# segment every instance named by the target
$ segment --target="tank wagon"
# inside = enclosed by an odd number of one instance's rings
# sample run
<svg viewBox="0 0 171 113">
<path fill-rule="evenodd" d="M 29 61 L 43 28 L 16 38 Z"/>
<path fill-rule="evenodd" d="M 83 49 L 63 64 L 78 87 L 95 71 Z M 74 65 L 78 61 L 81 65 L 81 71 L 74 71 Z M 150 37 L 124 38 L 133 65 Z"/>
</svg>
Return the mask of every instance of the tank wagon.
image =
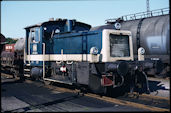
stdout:
<svg viewBox="0 0 171 113">
<path fill-rule="evenodd" d="M 6 71 L 6 72 L 10 73 L 14 75 L 14 77 L 17 77 L 19 73 L 18 71 L 20 66 L 19 65 L 19 59 L 23 60 L 24 48 L 24 39 L 23 38 L 19 39 L 15 44 L 5 44 L 5 48 L 3 52 L 2 50 L 1 57 L 1 69 Z"/>
<path fill-rule="evenodd" d="M 13 58 L 15 58 L 14 62 L 15 60 L 14 65 L 15 68 L 13 69 L 15 70 L 13 74 L 14 74 L 14 77 L 17 77 L 15 78 L 20 77 L 20 80 L 23 79 L 22 77 L 24 69 L 23 67 L 24 63 L 23 64 L 24 56 L 24 51 L 25 39 L 24 38 L 20 38 L 15 44 L 14 47 L 14 53 L 15 57 Z"/>
<path fill-rule="evenodd" d="M 152 67 L 154 62 L 147 62 L 143 61 L 143 50 L 141 47 L 139 50 L 140 61 L 134 61 L 133 48 L 132 36 L 130 31 L 122 30 L 105 29 L 99 30 L 90 30 L 91 26 L 87 24 L 74 20 L 62 19 L 56 19 L 58 20 L 51 19 L 49 21 L 34 25 L 26 27 L 26 36 L 24 50 L 24 76 L 28 76 L 34 79 L 43 80 L 45 83 L 56 82 L 73 85 L 81 89 L 89 89 L 96 93 L 105 93 L 112 89 L 123 87 L 128 87 L 122 91 L 130 90 L 129 89 L 138 84 L 148 84 L 144 71 Z M 143 76 L 144 80 L 141 78 Z"/>
<path fill-rule="evenodd" d="M 119 18 L 115 19 L 109 19 L 105 21 L 107 21 L 107 25 L 100 26 L 92 28 L 92 30 L 103 29 L 114 29 L 114 24 L 115 26 L 118 22 L 120 26 L 121 24 L 120 30 L 127 30 L 131 31 L 132 35 L 134 48 L 133 47 L 135 59 L 137 59 L 138 48 L 142 46 L 145 50 L 145 59 L 155 60 L 156 61 L 156 65 L 159 65 L 157 69 L 154 69 L 148 72 L 148 74 L 150 74 L 160 76 L 164 76 L 169 75 L 170 71 L 170 20 L 169 9 L 165 8 L 167 9 L 154 10 L 149 13 L 151 14 L 149 14 L 146 12 L 145 12 L 134 14 L 123 16 Z M 158 70 L 163 70 L 160 74 L 158 71 Z"/>
</svg>

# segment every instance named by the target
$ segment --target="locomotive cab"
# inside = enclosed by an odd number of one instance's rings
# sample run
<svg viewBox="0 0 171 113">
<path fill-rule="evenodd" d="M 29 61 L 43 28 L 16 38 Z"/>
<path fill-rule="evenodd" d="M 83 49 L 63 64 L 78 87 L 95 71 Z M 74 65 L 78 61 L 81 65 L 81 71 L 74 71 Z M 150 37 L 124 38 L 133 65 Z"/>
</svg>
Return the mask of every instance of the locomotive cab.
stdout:
<svg viewBox="0 0 171 113">
<path fill-rule="evenodd" d="M 129 82 L 131 82 L 126 78 L 129 78 L 130 74 L 130 67 L 129 63 L 133 61 L 134 60 L 133 51 L 132 36 L 130 31 L 116 30 L 107 29 L 103 29 L 102 32 L 102 46 L 100 54 L 92 55 L 91 68 L 89 79 L 90 80 L 89 85 L 92 90 L 97 93 L 107 93 L 107 89 L 113 90 L 112 89 L 114 88 L 121 87 L 125 85 Z"/>
</svg>

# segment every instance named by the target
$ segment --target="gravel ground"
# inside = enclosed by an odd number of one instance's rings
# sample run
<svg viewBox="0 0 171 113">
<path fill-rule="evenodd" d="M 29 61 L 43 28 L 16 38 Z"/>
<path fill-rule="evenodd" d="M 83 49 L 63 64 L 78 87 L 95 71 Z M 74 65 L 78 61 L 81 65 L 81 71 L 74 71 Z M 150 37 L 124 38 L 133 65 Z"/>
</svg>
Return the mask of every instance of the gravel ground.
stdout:
<svg viewBox="0 0 171 113">
<path fill-rule="evenodd" d="M 149 86 L 151 93 L 150 91 L 150 95 L 152 95 L 164 97 L 170 98 L 170 79 L 169 78 L 165 79 L 161 78 L 156 78 L 150 77 L 148 78 L 149 82 Z"/>
</svg>

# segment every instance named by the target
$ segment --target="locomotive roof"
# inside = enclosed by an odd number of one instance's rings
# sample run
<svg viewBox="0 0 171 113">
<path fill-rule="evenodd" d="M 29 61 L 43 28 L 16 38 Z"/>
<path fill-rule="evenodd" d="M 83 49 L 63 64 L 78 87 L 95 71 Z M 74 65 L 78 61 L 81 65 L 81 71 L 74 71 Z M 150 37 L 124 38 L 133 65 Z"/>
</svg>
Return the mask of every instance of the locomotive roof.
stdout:
<svg viewBox="0 0 171 113">
<path fill-rule="evenodd" d="M 106 25 L 96 26 L 91 28 L 90 31 L 100 30 L 107 29 L 114 29 L 114 27 L 111 23 L 110 25 Z"/>
<path fill-rule="evenodd" d="M 49 24 L 53 24 L 61 22 L 65 23 L 67 20 L 68 19 L 57 19 L 55 20 L 51 20 L 41 23 L 29 26 L 28 26 L 23 29 L 28 29 L 36 27 L 39 27 L 43 25 Z M 75 20 L 72 21 L 75 21 L 79 24 L 83 24 L 89 27 L 90 29 L 91 27 L 91 25 L 85 23 L 79 22 Z"/>
</svg>

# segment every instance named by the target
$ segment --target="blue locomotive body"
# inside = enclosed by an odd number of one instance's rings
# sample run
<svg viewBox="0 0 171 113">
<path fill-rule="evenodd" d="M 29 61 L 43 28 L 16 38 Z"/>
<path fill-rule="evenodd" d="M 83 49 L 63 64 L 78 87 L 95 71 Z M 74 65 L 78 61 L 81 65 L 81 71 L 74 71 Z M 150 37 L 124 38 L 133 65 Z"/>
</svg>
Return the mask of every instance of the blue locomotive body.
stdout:
<svg viewBox="0 0 171 113">
<path fill-rule="evenodd" d="M 54 40 L 53 53 L 56 54 L 61 54 L 61 51 L 59 50 L 63 50 L 63 54 L 90 54 L 90 51 L 91 47 L 95 46 L 100 49 L 99 50 L 98 54 L 99 53 L 100 53 L 102 46 L 102 33 L 99 31 L 93 31 L 89 32 L 91 31 L 87 32 L 73 33 L 72 33 L 61 35 L 54 35 Z M 57 48 L 59 49 L 56 49 Z"/>
</svg>

